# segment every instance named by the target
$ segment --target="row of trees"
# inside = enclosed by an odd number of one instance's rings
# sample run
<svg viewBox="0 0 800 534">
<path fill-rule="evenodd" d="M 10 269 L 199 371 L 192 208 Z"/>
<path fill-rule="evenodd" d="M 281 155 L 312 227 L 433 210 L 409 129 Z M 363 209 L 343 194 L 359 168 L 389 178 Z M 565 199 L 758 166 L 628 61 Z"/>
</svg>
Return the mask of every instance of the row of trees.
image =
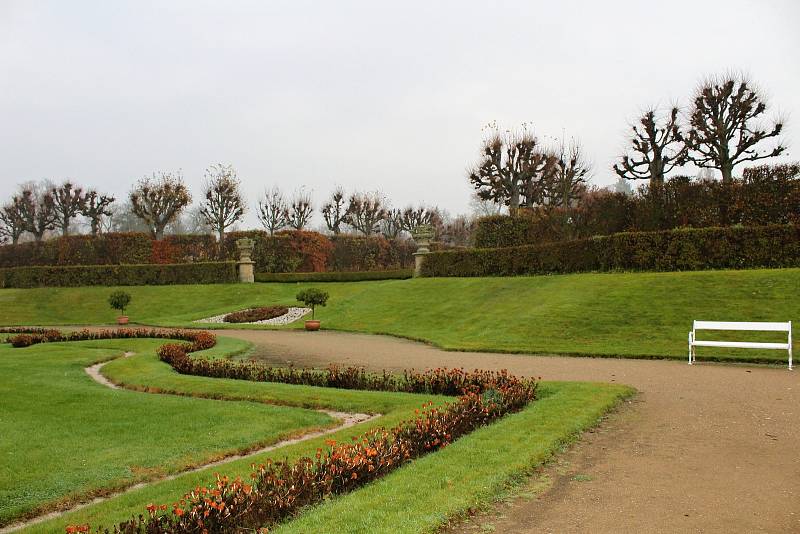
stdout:
<svg viewBox="0 0 800 534">
<path fill-rule="evenodd" d="M 196 208 L 188 210 L 193 199 L 180 173 L 155 173 L 138 181 L 128 195 L 126 206 L 117 207 L 113 196 L 99 194 L 94 190 L 85 190 L 69 181 L 59 184 L 26 184 L 0 211 L 0 241 L 6 240 L 16 244 L 26 231 L 38 242 L 47 234 L 58 231 L 65 236 L 72 230 L 78 217 L 85 217 L 94 236 L 104 227 L 123 231 L 146 230 L 156 239 L 161 239 L 167 229 L 180 225 L 183 216 L 190 218 L 189 233 L 214 232 L 222 243 L 226 232 L 242 220 L 247 208 L 235 169 L 231 165 L 215 164 L 206 169 L 202 202 Z M 380 193 L 355 193 L 348 195 L 339 186 L 332 193 L 320 211 L 328 231 L 333 234 L 353 232 L 365 235 L 381 234 L 391 239 L 407 236 L 420 224 L 432 224 L 441 238 L 458 245 L 466 245 L 472 221 L 466 217 L 451 218 L 436 207 L 409 207 L 394 210 Z M 285 229 L 303 230 L 308 227 L 314 213 L 311 196 L 301 191 L 289 199 L 276 187 L 272 187 L 257 204 L 257 217 L 269 234 Z"/>
<path fill-rule="evenodd" d="M 731 182 L 737 165 L 782 155 L 786 148 L 777 139 L 784 126 L 779 120 L 761 124 L 768 107 L 764 97 L 747 79 L 735 75 L 708 79 L 698 85 L 685 119 L 677 105 L 663 115 L 654 109 L 647 110 L 632 128 L 628 150 L 612 168 L 624 180 L 649 180 L 650 190 L 655 192 L 672 170 L 691 163 L 702 169 L 715 169 L 720 172 L 723 182 Z M 517 131 L 500 132 L 495 124 L 489 124 L 490 133 L 483 143 L 479 160 L 468 172 L 468 178 L 480 198 L 504 204 L 511 209 L 544 206 L 569 208 L 585 190 L 591 167 L 584 157 L 579 143 L 573 139 L 569 144 L 563 139 L 549 146 L 540 142 L 526 123 Z"/>
</svg>

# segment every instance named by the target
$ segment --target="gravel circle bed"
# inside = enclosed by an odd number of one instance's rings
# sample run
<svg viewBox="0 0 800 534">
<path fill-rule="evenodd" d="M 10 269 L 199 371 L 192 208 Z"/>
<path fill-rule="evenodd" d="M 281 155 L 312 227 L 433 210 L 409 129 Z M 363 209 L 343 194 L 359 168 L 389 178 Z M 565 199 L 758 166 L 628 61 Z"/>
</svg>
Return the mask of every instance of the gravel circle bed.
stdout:
<svg viewBox="0 0 800 534">
<path fill-rule="evenodd" d="M 310 308 L 300 307 L 289 307 L 287 313 L 275 318 L 252 322 L 234 323 L 225 323 L 224 319 L 228 314 L 234 312 L 228 312 L 223 314 L 197 320 L 193 321 L 195 323 L 212 323 L 237 325 L 238 324 L 252 324 L 275 325 L 285 325 L 296 321 L 312 311 Z M 240 312 L 245 310 L 236 310 Z"/>
</svg>

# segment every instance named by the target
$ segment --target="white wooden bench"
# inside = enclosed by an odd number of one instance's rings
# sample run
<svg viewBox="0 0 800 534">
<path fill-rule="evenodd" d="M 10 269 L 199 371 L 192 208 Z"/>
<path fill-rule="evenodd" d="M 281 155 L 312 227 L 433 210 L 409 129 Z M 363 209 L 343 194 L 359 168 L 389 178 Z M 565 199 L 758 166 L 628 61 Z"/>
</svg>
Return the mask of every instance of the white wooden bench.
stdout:
<svg viewBox="0 0 800 534">
<path fill-rule="evenodd" d="M 791 321 L 787 322 L 736 322 L 714 321 L 700 321 L 694 320 L 692 330 L 688 335 L 689 349 L 689 365 L 694 364 L 696 353 L 695 346 L 708 347 L 745 348 L 787 350 L 789 371 L 793 369 L 792 354 L 792 330 Z M 787 332 L 787 343 L 765 342 L 742 342 L 698 340 L 695 333 L 699 330 L 751 331 Z"/>
</svg>

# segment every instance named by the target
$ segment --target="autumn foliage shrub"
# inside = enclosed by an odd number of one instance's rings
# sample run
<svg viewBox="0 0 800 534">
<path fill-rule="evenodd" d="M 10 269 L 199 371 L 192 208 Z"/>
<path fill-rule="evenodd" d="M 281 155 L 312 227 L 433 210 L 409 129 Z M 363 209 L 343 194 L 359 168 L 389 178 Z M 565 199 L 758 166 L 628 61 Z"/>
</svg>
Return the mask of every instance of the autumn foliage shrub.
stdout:
<svg viewBox="0 0 800 534">
<path fill-rule="evenodd" d="M 284 315 L 288 312 L 288 307 L 284 306 L 271 306 L 267 307 L 259 307 L 226 314 L 223 320 L 229 323 L 246 323 L 255 322 L 272 319 Z"/>
<path fill-rule="evenodd" d="M 147 514 L 112 527 L 114 533 L 184 533 L 203 532 L 226 533 L 251 531 L 258 532 L 296 514 L 302 507 L 321 502 L 331 496 L 349 492 L 383 476 L 413 460 L 441 449 L 463 436 L 508 414 L 519 411 L 535 398 L 535 388 L 528 382 L 512 385 L 487 385 L 483 393 L 471 390 L 466 391 L 455 401 L 436 408 L 429 402 L 413 419 L 404 421 L 392 428 L 377 428 L 366 432 L 346 444 L 328 440 L 326 449 L 319 448 L 313 458 L 305 457 L 293 462 L 268 462 L 254 467 L 248 481 L 217 475 L 213 485 L 193 489 L 166 510 L 164 506 L 148 505 Z"/>
<path fill-rule="evenodd" d="M 206 487 L 196 487 L 170 506 L 150 504 L 146 508 L 148 513 L 111 527 L 115 533 L 229 533 L 260 530 L 296 514 L 302 507 L 320 502 L 333 495 L 345 493 L 368 483 L 417 458 L 445 447 L 459 438 L 510 413 L 519 411 L 536 398 L 537 384 L 535 380 L 522 379 L 503 372 L 437 369 L 421 373 L 407 372 L 401 377 L 365 373 L 364 369 L 331 367 L 325 371 L 278 369 L 227 360 L 191 359 L 188 353 L 213 347 L 216 342 L 215 335 L 205 331 L 153 329 L 82 330 L 64 334 L 58 331 L 32 330 L 12 338 L 28 343 L 145 337 L 179 339 L 184 343 L 167 343 L 158 349 L 159 357 L 180 372 L 200 375 L 275 381 L 356 389 L 375 389 L 459 396 L 455 401 L 436 407 L 429 403 L 410 420 L 404 421 L 390 429 L 375 428 L 355 438 L 349 443 L 326 442 L 328 449 L 319 448 L 313 458 L 305 457 L 293 462 L 271 462 L 253 467 L 249 482 L 217 475 L 215 483 Z M 89 532 L 89 525 L 69 525 L 66 532 Z M 100 527 L 97 532 L 112 532 Z"/>
</svg>

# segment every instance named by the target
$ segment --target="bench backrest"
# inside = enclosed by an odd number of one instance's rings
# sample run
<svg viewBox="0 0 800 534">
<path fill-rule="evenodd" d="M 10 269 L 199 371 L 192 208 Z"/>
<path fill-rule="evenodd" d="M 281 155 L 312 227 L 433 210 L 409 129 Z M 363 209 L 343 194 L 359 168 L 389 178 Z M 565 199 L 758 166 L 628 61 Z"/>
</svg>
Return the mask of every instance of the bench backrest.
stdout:
<svg viewBox="0 0 800 534">
<path fill-rule="evenodd" d="M 791 322 L 741 322 L 719 321 L 699 321 L 695 320 L 693 323 L 693 330 L 709 330 L 754 331 L 766 331 L 791 332 Z"/>
</svg>

